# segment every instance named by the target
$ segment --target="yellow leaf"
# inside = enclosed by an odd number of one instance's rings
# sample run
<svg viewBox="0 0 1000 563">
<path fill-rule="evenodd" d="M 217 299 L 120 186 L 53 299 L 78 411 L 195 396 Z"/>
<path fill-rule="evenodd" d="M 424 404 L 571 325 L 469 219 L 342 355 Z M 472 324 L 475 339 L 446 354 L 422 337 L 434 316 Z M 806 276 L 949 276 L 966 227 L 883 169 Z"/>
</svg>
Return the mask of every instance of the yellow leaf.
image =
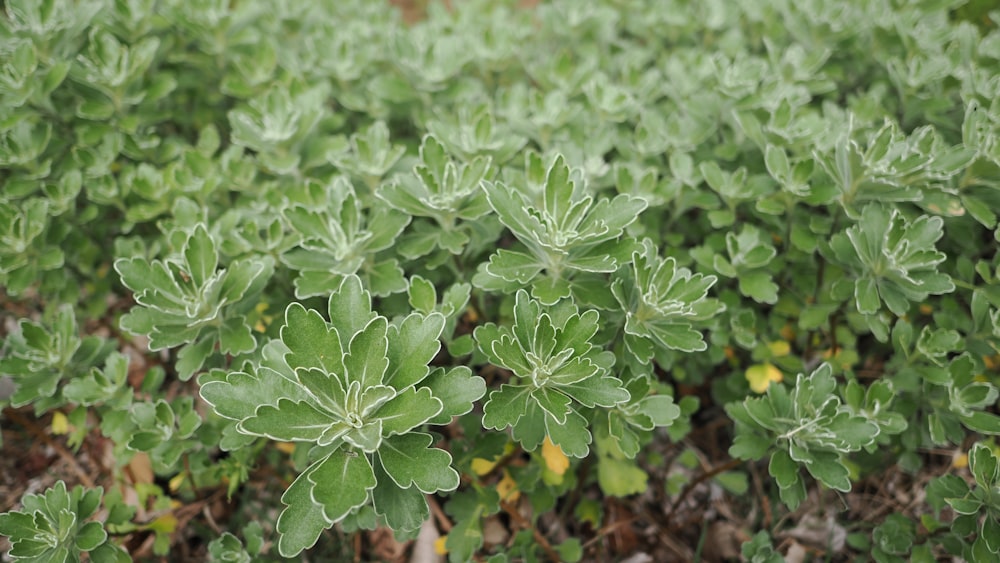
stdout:
<svg viewBox="0 0 1000 563">
<path fill-rule="evenodd" d="M 491 472 L 496 465 L 498 461 L 492 461 L 482 458 L 476 458 L 471 461 L 471 468 L 474 473 L 479 476 L 485 475 Z"/>
<path fill-rule="evenodd" d="M 496 485 L 497 492 L 501 500 L 513 502 L 519 498 L 520 492 L 516 483 L 508 471 L 504 470 L 503 477 Z"/>
<path fill-rule="evenodd" d="M 963 453 L 955 457 L 952 463 L 952 466 L 957 469 L 961 469 L 968 466 L 968 455 Z"/>
<path fill-rule="evenodd" d="M 295 444 L 290 442 L 278 442 L 275 447 L 280 451 L 286 454 L 290 455 L 294 452 L 295 448 Z"/>
<path fill-rule="evenodd" d="M 449 552 L 446 546 L 447 535 L 444 535 L 437 538 L 434 542 L 434 550 L 437 555 L 445 555 Z"/>
<path fill-rule="evenodd" d="M 181 486 L 184 482 L 186 478 L 186 473 L 179 473 L 169 480 L 168 487 L 171 492 L 175 492 L 179 490 Z"/>
<path fill-rule="evenodd" d="M 55 411 L 52 416 L 51 429 L 53 434 L 60 435 L 67 434 L 69 431 L 69 427 L 68 420 L 65 414 L 60 411 Z"/>
<path fill-rule="evenodd" d="M 782 372 L 770 363 L 751 365 L 745 372 L 745 376 L 751 389 L 757 393 L 764 393 L 772 382 L 781 382 L 783 378 Z"/>
<path fill-rule="evenodd" d="M 776 341 L 769 344 L 768 347 L 771 353 L 772 357 L 780 357 L 787 356 L 790 352 L 790 346 L 788 342 L 784 341 Z"/>
<path fill-rule="evenodd" d="M 176 529 L 178 522 L 178 518 L 171 513 L 167 513 L 157 518 L 147 525 L 147 528 L 156 532 L 163 533 L 173 533 Z"/>
<path fill-rule="evenodd" d="M 554 473 L 561 476 L 564 475 L 570 464 L 568 457 L 564 453 L 559 446 L 552 443 L 547 435 L 542 443 L 542 455 L 546 463 L 547 468 Z"/>
</svg>

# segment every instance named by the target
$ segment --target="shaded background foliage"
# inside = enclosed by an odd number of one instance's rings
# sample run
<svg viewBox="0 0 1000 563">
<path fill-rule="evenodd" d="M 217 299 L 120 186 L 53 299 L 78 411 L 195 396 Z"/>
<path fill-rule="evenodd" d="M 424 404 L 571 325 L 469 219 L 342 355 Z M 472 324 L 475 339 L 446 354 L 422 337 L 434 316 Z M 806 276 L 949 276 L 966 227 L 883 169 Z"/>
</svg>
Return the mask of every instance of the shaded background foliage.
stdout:
<svg viewBox="0 0 1000 563">
<path fill-rule="evenodd" d="M 839 2 L 775 0 L 755 3 L 613 1 L 520 3 L 476 1 L 408 6 L 405 16 L 381 3 L 199 0 L 8 0 L 0 3 L 0 282 L 3 286 L 0 370 L 15 387 L 3 410 L 4 445 L 33 473 L 55 455 L 70 469 L 42 481 L 13 470 L 0 528 L 25 560 L 147 558 L 166 553 L 187 560 L 268 561 L 320 542 L 308 556 L 398 557 L 384 546 L 433 545 L 415 537 L 425 519 L 450 558 L 594 559 L 645 553 L 662 560 L 737 558 L 741 550 L 756 561 L 810 555 L 891 561 L 953 555 L 986 562 L 1000 553 L 1000 507 L 995 436 L 1000 305 L 996 210 L 1000 208 L 1000 19 L 989 2 L 952 0 Z M 405 387 L 369 377 L 373 365 L 397 365 L 401 332 L 422 322 L 440 329 L 416 346 L 425 367 Z M 349 366 L 295 358 L 299 332 L 364 336 Z M 261 423 L 337 416 L 341 398 L 373 418 L 344 433 L 303 434 Z M 461 477 L 436 483 L 400 469 L 382 443 L 414 448 Z M 356 471 L 361 488 L 325 489 L 311 475 L 333 459 Z M 416 422 L 375 428 L 381 406 L 419 394 Z M 371 299 L 371 327 L 348 327 L 330 302 Z M 344 396 L 316 398 L 338 376 Z M 246 392 L 222 406 L 220 388 Z"/>
</svg>

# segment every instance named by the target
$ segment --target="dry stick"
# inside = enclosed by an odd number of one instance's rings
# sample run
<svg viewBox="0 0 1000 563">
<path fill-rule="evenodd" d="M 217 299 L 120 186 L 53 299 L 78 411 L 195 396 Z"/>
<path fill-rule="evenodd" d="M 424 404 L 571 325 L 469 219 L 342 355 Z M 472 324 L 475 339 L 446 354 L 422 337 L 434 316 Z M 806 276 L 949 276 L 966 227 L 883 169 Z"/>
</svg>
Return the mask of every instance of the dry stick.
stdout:
<svg viewBox="0 0 1000 563">
<path fill-rule="evenodd" d="M 596 533 L 595 537 L 582 544 L 582 548 L 586 549 L 594 545 L 605 537 L 617 531 L 618 529 L 631 524 L 638 520 L 638 517 L 633 516 L 631 517 L 616 521 L 603 527 Z"/>
<path fill-rule="evenodd" d="M 671 516 L 675 514 L 680 505 L 684 500 L 693 490 L 696 486 L 713 477 L 719 474 L 739 466 L 744 461 L 739 459 L 733 459 L 721 465 L 704 472 L 685 486 L 678 497 L 671 505 Z"/>
<path fill-rule="evenodd" d="M 501 506 L 505 513 L 514 521 L 515 525 L 522 529 L 530 529 L 534 539 L 542 548 L 549 560 L 554 563 L 561 563 L 561 557 L 539 530 L 519 513 L 516 506 L 507 501 L 501 501 Z"/>
<path fill-rule="evenodd" d="M 16 423 L 24 427 L 30 433 L 54 449 L 59 456 L 70 465 L 74 472 L 83 484 L 89 488 L 95 488 L 96 484 L 84 470 L 75 457 L 60 444 L 55 441 L 33 422 L 16 411 L 12 409 L 7 409 L 4 414 Z"/>
<path fill-rule="evenodd" d="M 446 534 L 450 532 L 453 526 L 448 517 L 444 512 L 434 496 L 427 495 L 427 502 L 434 517 L 442 531 Z"/>
</svg>

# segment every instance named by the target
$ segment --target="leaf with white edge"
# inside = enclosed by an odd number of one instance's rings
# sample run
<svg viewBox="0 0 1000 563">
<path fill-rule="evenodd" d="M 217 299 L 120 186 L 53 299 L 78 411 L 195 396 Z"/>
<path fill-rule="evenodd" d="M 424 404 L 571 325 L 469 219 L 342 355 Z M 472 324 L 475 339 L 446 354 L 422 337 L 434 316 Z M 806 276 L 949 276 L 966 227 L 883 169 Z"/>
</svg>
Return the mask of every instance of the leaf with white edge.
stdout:
<svg viewBox="0 0 1000 563">
<path fill-rule="evenodd" d="M 237 355 L 252 352 L 256 347 L 256 342 L 249 327 L 244 316 L 234 316 L 227 319 L 219 329 L 219 347 L 220 351 L 226 354 Z"/>
<path fill-rule="evenodd" d="M 346 407 L 348 400 L 347 393 L 341 380 L 337 375 L 329 373 L 320 368 L 300 368 L 295 371 L 299 382 L 315 399 L 318 403 L 331 412 L 346 418 Z"/>
<path fill-rule="evenodd" d="M 528 254 L 519 251 L 500 249 L 490 256 L 489 262 L 485 266 L 485 272 L 505 281 L 523 284 L 529 283 L 541 272 L 544 267 L 536 258 Z"/>
<path fill-rule="evenodd" d="M 312 501 L 312 484 L 309 479 L 312 473 L 322 462 L 317 462 L 301 474 L 296 479 L 282 495 L 281 500 L 286 507 L 279 516 L 276 527 L 279 536 L 277 544 L 279 553 L 284 557 L 293 557 L 314 545 L 323 531 L 334 523 L 325 518 L 324 507 Z"/>
<path fill-rule="evenodd" d="M 418 383 L 426 377 L 429 371 L 427 364 L 436 356 L 440 349 L 439 339 L 444 328 L 445 318 L 439 313 L 434 312 L 427 315 L 414 313 L 403 319 L 399 326 L 393 325 L 388 328 L 389 347 L 387 353 L 389 363 L 383 382 L 400 390 L 405 389 Z"/>
<path fill-rule="evenodd" d="M 318 410 L 306 402 L 297 402 L 283 398 L 278 401 L 276 406 L 264 405 L 260 406 L 252 416 L 240 422 L 239 427 L 243 432 L 282 441 L 317 441 L 325 430 L 337 421 L 329 414 Z"/>
<path fill-rule="evenodd" d="M 451 466 L 451 455 L 444 450 L 431 447 L 433 439 L 429 434 L 411 433 L 387 438 L 378 452 L 379 460 L 386 472 L 398 486 L 405 489 L 414 486 L 423 492 L 428 494 L 440 491 L 452 491 L 459 486 L 459 474 Z"/>
<path fill-rule="evenodd" d="M 210 276 L 214 275 L 218 262 L 218 256 L 214 242 L 203 224 L 198 224 L 186 243 L 183 252 L 187 266 L 190 270 L 188 274 L 196 288 L 204 285 Z"/>
<path fill-rule="evenodd" d="M 397 434 L 403 434 L 430 420 L 442 411 L 442 401 L 431 394 L 430 389 L 426 388 L 415 389 L 411 387 L 392 398 L 372 415 L 382 421 L 383 426 L 382 431 L 384 435 L 389 436 Z"/>
<path fill-rule="evenodd" d="M 829 487 L 842 492 L 850 492 L 851 488 L 850 472 L 847 467 L 843 465 L 837 454 L 829 452 L 814 452 L 813 455 L 816 460 L 812 463 L 806 463 L 806 470 L 816 479 Z"/>
<path fill-rule="evenodd" d="M 379 485 L 372 490 L 372 499 L 374 507 L 376 513 L 384 517 L 388 526 L 394 530 L 404 531 L 417 530 L 430 516 L 430 511 L 424 495 L 417 487 L 400 488 L 377 462 L 374 466 L 374 473 Z"/>
<path fill-rule="evenodd" d="M 564 423 L 560 423 L 549 416 L 545 416 L 545 430 L 552 442 L 560 447 L 565 454 L 570 457 L 585 458 L 589 452 L 589 445 L 592 440 L 592 436 L 588 428 L 587 420 L 581 415 L 575 411 L 570 411 Z"/>
<path fill-rule="evenodd" d="M 376 315 L 372 310 L 370 293 L 365 290 L 359 277 L 355 275 L 344 276 L 339 288 L 329 297 L 329 307 L 330 323 L 340 336 L 343 341 L 347 342 L 358 332 L 362 330 Z"/>
<path fill-rule="evenodd" d="M 531 394 L 530 388 L 515 385 L 503 384 L 500 389 L 491 391 L 488 400 L 484 406 L 483 425 L 487 428 L 499 430 L 516 424 L 518 420 L 526 412 Z"/>
<path fill-rule="evenodd" d="M 336 522 L 342 519 L 353 509 L 364 504 L 368 499 L 370 490 L 376 487 L 376 478 L 367 456 L 361 455 L 354 451 L 341 448 L 333 452 L 325 459 L 315 464 L 309 473 L 308 480 L 312 486 L 311 493 L 312 502 L 322 507 L 325 519 L 329 522 Z"/>
<path fill-rule="evenodd" d="M 227 375 L 224 381 L 211 381 L 201 385 L 200 392 L 203 399 L 210 404 L 219 415 L 234 420 L 242 420 L 252 416 L 257 408 L 262 405 L 276 405 L 279 399 L 284 398 L 294 401 L 304 401 L 309 397 L 300 386 L 284 377 L 270 368 L 262 367 L 253 375 L 241 372 L 233 372 Z"/>
<path fill-rule="evenodd" d="M 446 424 L 450 422 L 452 417 L 465 415 L 473 409 L 473 403 L 483 397 L 486 392 L 486 384 L 482 377 L 473 374 L 471 369 L 466 366 L 456 366 L 449 369 L 441 368 L 435 368 L 420 386 L 430 389 L 434 396 L 444 404 L 441 412 L 429 421 L 433 424 Z"/>
<path fill-rule="evenodd" d="M 345 370 L 343 364 L 343 344 L 337 331 L 330 328 L 327 323 L 317 311 L 311 309 L 307 310 L 300 303 L 292 303 L 286 308 L 285 323 L 280 332 L 281 339 L 290 351 L 285 358 L 291 368 L 320 368 L 329 373 L 343 374 Z"/>
<path fill-rule="evenodd" d="M 598 377 L 590 377 L 568 384 L 557 386 L 560 390 L 569 395 L 578 402 L 588 407 L 600 406 L 609 407 L 628 402 L 631 398 L 629 393 L 622 385 L 620 380 L 612 376 L 602 376 Z"/>
<path fill-rule="evenodd" d="M 531 397 L 545 413 L 559 424 L 565 423 L 567 415 L 572 411 L 571 404 L 571 399 L 566 395 L 549 387 L 543 387 L 532 390 Z"/>
<path fill-rule="evenodd" d="M 202 368 L 206 360 L 212 355 L 215 341 L 211 336 L 204 336 L 197 341 L 186 345 L 178 351 L 175 367 L 181 380 L 185 381 L 189 379 Z"/>
<path fill-rule="evenodd" d="M 343 359 L 347 383 L 358 381 L 363 389 L 382 384 L 384 375 L 389 364 L 387 353 L 388 344 L 387 335 L 388 325 L 385 317 L 378 316 L 373 319 L 359 332 L 354 335 L 349 344 L 349 350 Z"/>
<path fill-rule="evenodd" d="M 421 276 L 413 276 L 410 280 L 408 295 L 409 304 L 415 310 L 422 313 L 429 313 L 433 311 L 437 305 L 437 293 L 434 284 Z"/>
</svg>

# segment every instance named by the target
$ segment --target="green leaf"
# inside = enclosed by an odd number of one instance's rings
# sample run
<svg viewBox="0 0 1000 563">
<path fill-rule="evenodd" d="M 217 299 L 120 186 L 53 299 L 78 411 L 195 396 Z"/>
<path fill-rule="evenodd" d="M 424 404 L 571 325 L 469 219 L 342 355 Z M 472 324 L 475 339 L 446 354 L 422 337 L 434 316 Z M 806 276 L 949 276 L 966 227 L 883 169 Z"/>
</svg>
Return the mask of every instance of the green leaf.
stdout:
<svg viewBox="0 0 1000 563">
<path fill-rule="evenodd" d="M 367 457 L 354 451 L 341 448 L 332 453 L 328 457 L 314 465 L 308 473 L 308 480 L 311 485 L 311 496 L 312 502 L 322 507 L 324 517 L 327 522 L 333 523 L 342 519 L 353 509 L 368 501 L 369 491 L 375 488 L 377 483 L 372 467 Z"/>
<path fill-rule="evenodd" d="M 648 477 L 646 471 L 636 465 L 635 461 L 624 459 L 619 459 L 609 456 L 599 456 L 597 465 L 598 477 L 598 483 L 604 494 L 622 497 L 642 493 L 646 490 Z"/>
<path fill-rule="evenodd" d="M 194 285 L 199 288 L 204 285 L 210 277 L 214 275 L 218 262 L 218 256 L 214 242 L 203 224 L 198 224 L 185 245 L 183 252 L 186 264 L 190 271 L 188 272 Z"/>
<path fill-rule="evenodd" d="M 278 517 L 276 528 L 279 535 L 277 544 L 279 553 L 284 557 L 293 557 L 314 545 L 323 531 L 331 526 L 334 522 L 326 520 L 324 507 L 312 501 L 312 484 L 309 478 L 321 462 L 317 462 L 297 477 L 281 497 L 281 502 L 287 506 Z"/>
<path fill-rule="evenodd" d="M 850 472 L 839 459 L 837 455 L 825 452 L 815 452 L 816 462 L 806 464 L 806 468 L 813 477 L 827 486 L 836 490 L 843 492 L 850 492 L 851 488 Z"/>
<path fill-rule="evenodd" d="M 453 417 L 465 415 L 473 409 L 473 403 L 485 395 L 487 388 L 484 380 L 477 375 L 473 375 L 471 369 L 466 366 L 456 366 L 449 369 L 437 368 L 423 381 L 422 385 L 430 389 L 433 395 L 444 404 L 442 411 L 429 422 L 436 424 L 448 424 Z"/>
<path fill-rule="evenodd" d="M 291 352 L 285 358 L 291 368 L 320 368 L 329 373 L 342 374 L 346 372 L 343 362 L 343 350 L 340 335 L 335 329 L 331 328 L 317 311 L 311 309 L 307 310 L 300 304 L 292 303 L 287 308 L 285 314 L 285 325 L 281 329 L 281 339 Z"/>
<path fill-rule="evenodd" d="M 344 277 L 338 289 L 329 297 L 329 307 L 330 323 L 343 341 L 348 341 L 374 319 L 376 315 L 372 310 L 370 294 L 364 290 L 360 278 L 354 275 Z"/>
<path fill-rule="evenodd" d="M 241 431 L 255 435 L 262 436 L 281 441 L 317 441 L 325 430 L 336 421 L 330 414 L 318 410 L 306 402 L 297 402 L 283 398 L 278 400 L 276 406 L 264 405 L 256 409 L 254 415 L 241 421 L 238 427 Z"/>
<path fill-rule="evenodd" d="M 521 252 L 504 249 L 500 249 L 491 256 L 488 264 L 485 269 L 488 274 L 509 282 L 516 282 L 522 284 L 526 284 L 533 280 L 542 270 L 544 266 L 537 259 L 530 255 Z"/>
<path fill-rule="evenodd" d="M 620 380 L 611 376 L 604 376 L 600 377 L 589 377 L 571 384 L 559 385 L 558 388 L 572 397 L 584 406 L 591 407 L 597 406 L 610 407 L 629 401 L 631 397 L 628 391 L 623 388 Z"/>
<path fill-rule="evenodd" d="M 388 342 L 387 335 L 388 325 L 385 317 L 378 316 L 373 319 L 359 332 L 354 335 L 349 344 L 349 350 L 343 359 L 347 384 L 359 382 L 363 390 L 383 383 L 383 379 L 389 364 L 387 356 Z"/>
<path fill-rule="evenodd" d="M 411 388 L 399 393 L 380 408 L 373 415 L 382 421 L 383 426 L 382 431 L 384 435 L 404 434 L 419 425 L 431 420 L 441 412 L 443 407 L 441 400 L 431 394 L 431 390 L 425 387 L 418 390 Z"/>
<path fill-rule="evenodd" d="M 589 445 L 592 440 L 592 436 L 588 428 L 587 420 L 577 412 L 571 410 L 567 415 L 565 423 L 561 423 L 549 415 L 544 416 L 546 433 L 553 443 L 559 446 L 567 457 L 585 458 L 589 452 Z"/>
<path fill-rule="evenodd" d="M 372 494 L 373 502 L 376 513 L 384 517 L 387 525 L 394 530 L 404 531 L 417 530 L 430 516 L 430 511 L 424 495 L 417 487 L 401 488 L 396 485 L 391 478 L 382 468 L 381 464 L 374 464 L 375 475 L 379 485 L 373 489 Z"/>
<path fill-rule="evenodd" d="M 404 489 L 414 486 L 424 493 L 455 490 L 459 483 L 459 475 L 451 466 L 451 456 L 446 451 L 430 447 L 433 440 L 429 434 L 411 433 L 391 437 L 384 440 L 378 452 L 379 461 L 386 472 L 399 487 Z"/>
<path fill-rule="evenodd" d="M 484 407 L 483 426 L 487 428 L 499 430 L 515 425 L 520 417 L 528 410 L 528 401 L 531 395 L 530 388 L 506 384 L 502 384 L 500 389 L 491 391 Z"/>
<path fill-rule="evenodd" d="M 220 328 L 219 339 L 220 351 L 226 354 L 237 355 L 252 352 L 256 347 L 256 342 L 253 337 L 251 330 L 243 316 L 233 316 L 226 320 Z"/>
<path fill-rule="evenodd" d="M 409 315 L 398 325 L 389 326 L 387 331 L 389 346 L 387 351 L 388 365 L 383 382 L 400 390 L 405 389 L 422 381 L 429 372 L 427 365 L 437 354 L 440 349 L 439 338 L 444 328 L 445 318 L 439 313 L 434 312 L 426 315 L 416 313 Z"/>
</svg>

